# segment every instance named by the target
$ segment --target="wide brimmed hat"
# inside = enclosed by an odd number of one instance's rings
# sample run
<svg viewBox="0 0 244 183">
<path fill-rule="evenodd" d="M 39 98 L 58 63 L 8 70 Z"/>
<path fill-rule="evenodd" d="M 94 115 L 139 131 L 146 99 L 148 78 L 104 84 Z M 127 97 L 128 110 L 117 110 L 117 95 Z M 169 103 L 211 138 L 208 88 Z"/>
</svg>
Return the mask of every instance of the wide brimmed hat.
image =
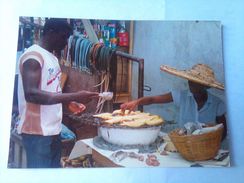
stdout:
<svg viewBox="0 0 244 183">
<path fill-rule="evenodd" d="M 205 64 L 195 64 L 191 69 L 187 70 L 178 70 L 165 65 L 160 66 L 160 70 L 180 77 L 203 85 L 213 87 L 222 90 L 224 90 L 224 85 L 216 80 L 215 77 L 213 70 L 207 65 Z"/>
</svg>

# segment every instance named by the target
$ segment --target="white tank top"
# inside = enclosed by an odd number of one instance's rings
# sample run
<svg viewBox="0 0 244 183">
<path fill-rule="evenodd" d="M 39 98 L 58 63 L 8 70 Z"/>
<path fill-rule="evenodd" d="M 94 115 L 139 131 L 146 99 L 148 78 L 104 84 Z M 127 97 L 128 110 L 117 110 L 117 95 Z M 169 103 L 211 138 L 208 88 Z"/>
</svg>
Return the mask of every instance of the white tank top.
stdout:
<svg viewBox="0 0 244 183">
<path fill-rule="evenodd" d="M 18 133 L 34 134 L 47 136 L 52 135 L 56 135 L 61 132 L 62 110 L 62 103 L 51 105 L 42 105 L 30 103 L 26 102 L 24 95 L 22 79 L 22 72 L 23 64 L 26 60 L 30 59 L 34 59 L 39 62 L 42 69 L 41 72 L 41 80 L 39 86 L 40 90 L 55 93 L 61 93 L 60 78 L 61 80 L 61 70 L 59 65 L 58 60 L 54 55 L 41 47 L 37 45 L 32 45 L 34 46 L 29 47 L 20 58 L 19 65 L 20 72 L 18 82 L 18 98 L 20 118 L 20 122 L 18 126 Z"/>
</svg>

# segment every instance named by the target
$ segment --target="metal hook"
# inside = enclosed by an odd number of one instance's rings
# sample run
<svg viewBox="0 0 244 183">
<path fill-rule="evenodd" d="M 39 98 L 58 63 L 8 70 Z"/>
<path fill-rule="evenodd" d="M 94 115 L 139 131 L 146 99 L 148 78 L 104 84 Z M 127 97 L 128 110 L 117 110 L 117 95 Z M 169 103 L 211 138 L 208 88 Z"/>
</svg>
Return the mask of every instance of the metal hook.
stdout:
<svg viewBox="0 0 244 183">
<path fill-rule="evenodd" d="M 146 91 L 151 91 L 151 87 L 148 85 L 144 85 L 144 86 L 143 90 Z"/>
</svg>

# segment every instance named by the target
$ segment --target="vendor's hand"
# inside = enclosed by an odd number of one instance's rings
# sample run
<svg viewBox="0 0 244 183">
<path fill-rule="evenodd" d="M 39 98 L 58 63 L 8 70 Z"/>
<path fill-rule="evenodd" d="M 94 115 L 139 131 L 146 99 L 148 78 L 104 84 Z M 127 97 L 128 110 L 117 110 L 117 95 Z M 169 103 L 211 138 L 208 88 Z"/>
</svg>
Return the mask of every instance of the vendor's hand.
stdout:
<svg viewBox="0 0 244 183">
<path fill-rule="evenodd" d="M 139 104 L 139 101 L 138 100 L 134 100 L 134 101 L 127 102 L 120 105 L 120 106 L 121 109 L 123 114 L 125 112 L 125 110 L 129 110 L 129 114 L 131 111 L 135 111 L 135 110 Z"/>
</svg>

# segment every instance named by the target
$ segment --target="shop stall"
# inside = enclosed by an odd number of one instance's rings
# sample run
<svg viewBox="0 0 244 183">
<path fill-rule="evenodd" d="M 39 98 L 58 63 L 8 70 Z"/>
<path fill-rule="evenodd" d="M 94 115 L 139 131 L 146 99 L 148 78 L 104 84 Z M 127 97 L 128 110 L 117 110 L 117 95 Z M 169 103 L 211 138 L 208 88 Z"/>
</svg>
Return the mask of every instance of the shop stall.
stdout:
<svg viewBox="0 0 244 183">
<path fill-rule="evenodd" d="M 130 101 L 135 93 L 137 98 L 143 97 L 145 91 L 150 91 L 151 87 L 144 85 L 144 58 L 133 53 L 133 21 L 89 20 L 67 19 L 73 30 L 73 34 L 69 37 L 67 46 L 62 52 L 56 53 L 62 70 L 61 86 L 64 92 L 74 92 L 80 90 L 96 91 L 101 94 L 98 100 L 94 100 L 86 105 L 74 103 L 72 105 L 82 105 L 83 109 L 78 112 L 71 104 L 63 106 L 63 128 L 61 133 L 62 137 L 62 153 L 61 164 L 63 168 L 88 167 L 192 167 L 196 166 L 211 167 L 220 167 L 229 166 L 230 161 L 228 150 L 222 148 L 221 143 L 223 131 L 223 126 L 207 127 L 207 135 L 200 130 L 199 134 L 177 133 L 170 133 L 178 127 L 174 122 L 166 120 L 163 116 L 156 115 L 151 112 L 143 112 L 143 106 L 138 106 L 137 112 L 120 111 L 120 104 Z M 18 51 L 22 52 L 32 44 L 37 43 L 42 33 L 42 28 L 45 18 L 34 18 L 20 17 L 20 27 L 19 34 Z M 9 161 L 9 168 L 22 168 L 26 167 L 26 161 L 25 152 L 21 141 L 21 137 L 16 133 L 16 127 L 18 124 L 18 115 L 14 110 L 11 131 Z M 133 82 L 136 92 L 132 93 L 132 72 L 135 79 Z M 17 105 L 17 97 L 15 94 L 13 106 Z M 132 65 L 134 66 L 135 72 L 132 71 Z M 18 84 L 19 83 L 15 83 L 15 91 Z M 190 142 L 185 145 L 184 142 Z"/>
</svg>

